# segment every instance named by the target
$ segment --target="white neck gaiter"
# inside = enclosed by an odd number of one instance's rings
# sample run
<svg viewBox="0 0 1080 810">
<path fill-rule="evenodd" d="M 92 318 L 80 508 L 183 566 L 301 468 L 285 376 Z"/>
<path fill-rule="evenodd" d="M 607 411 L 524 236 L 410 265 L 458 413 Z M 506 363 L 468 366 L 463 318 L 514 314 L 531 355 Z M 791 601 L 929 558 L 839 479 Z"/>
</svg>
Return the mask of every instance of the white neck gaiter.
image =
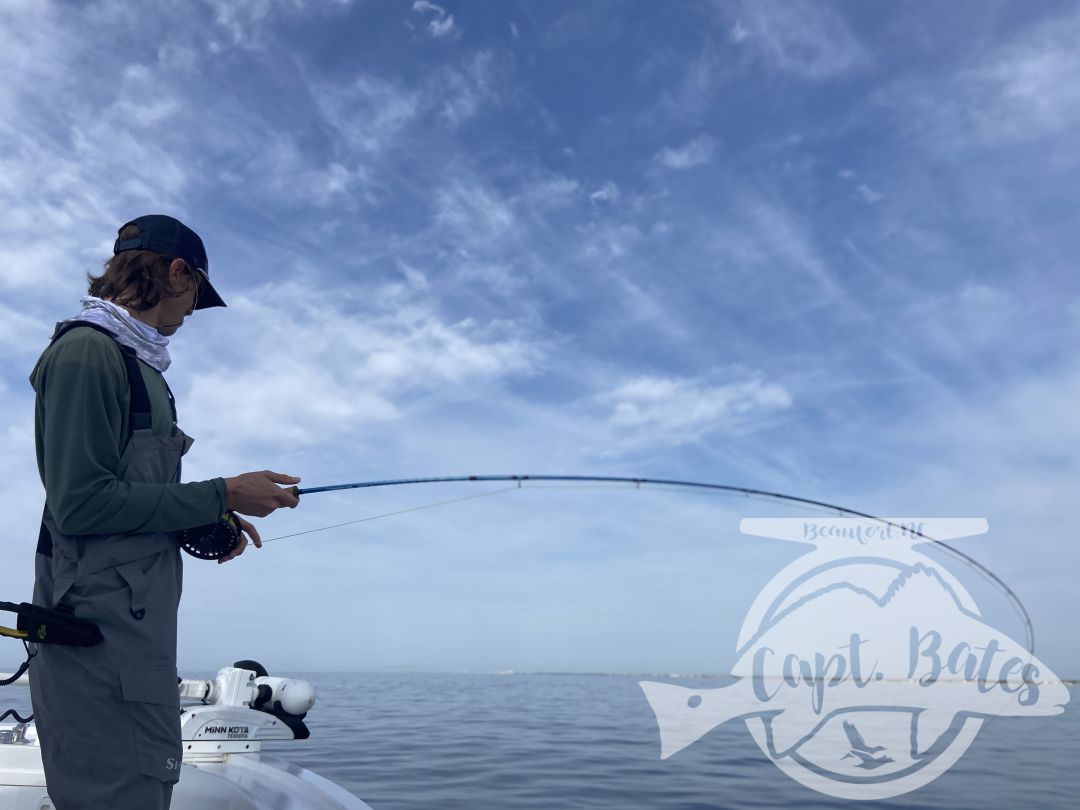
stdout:
<svg viewBox="0 0 1080 810">
<path fill-rule="evenodd" d="M 167 347 L 169 342 L 168 337 L 163 336 L 153 327 L 136 319 L 123 308 L 112 302 L 92 296 L 81 298 L 82 310 L 74 320 L 85 321 L 101 326 L 111 332 L 119 343 L 134 350 L 138 358 L 160 372 L 167 371 L 171 361 Z"/>
</svg>

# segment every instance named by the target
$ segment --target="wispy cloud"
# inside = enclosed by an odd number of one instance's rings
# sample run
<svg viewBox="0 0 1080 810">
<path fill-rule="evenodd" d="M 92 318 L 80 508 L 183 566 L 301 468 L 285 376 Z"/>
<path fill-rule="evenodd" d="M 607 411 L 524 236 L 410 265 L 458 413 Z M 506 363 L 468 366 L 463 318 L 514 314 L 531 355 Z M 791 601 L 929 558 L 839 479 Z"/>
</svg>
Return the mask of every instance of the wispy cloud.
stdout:
<svg viewBox="0 0 1080 810">
<path fill-rule="evenodd" d="M 990 147 L 1023 143 L 1039 139 L 1072 134 L 1080 124 L 1080 86 L 1074 78 L 1080 73 L 1080 51 L 1075 47 L 1080 31 L 1080 14 L 1035 25 L 1005 47 L 986 53 L 981 52 L 946 81 L 918 78 L 900 82 L 889 89 L 888 100 L 883 93 L 880 101 L 894 106 L 900 101 L 904 109 L 901 121 L 937 147 L 953 150 L 976 146 Z"/>
<path fill-rule="evenodd" d="M 437 189 L 435 196 L 435 218 L 438 224 L 450 230 L 458 239 L 474 246 L 486 244 L 503 237 L 516 222 L 516 217 L 512 207 L 504 198 L 491 188 L 463 178 L 457 178 Z"/>
<path fill-rule="evenodd" d="M 248 48 L 264 47 L 267 43 L 267 31 L 270 25 L 279 19 L 317 13 L 335 13 L 348 9 L 352 4 L 352 0 L 214 0 L 209 5 L 213 10 L 215 22 L 229 34 L 232 45 Z M 221 44 L 211 40 L 211 50 L 221 49 Z"/>
<path fill-rule="evenodd" d="M 490 52 L 482 51 L 471 57 L 460 69 L 445 68 L 436 76 L 430 93 L 433 97 L 432 102 L 439 110 L 438 114 L 451 128 L 456 127 L 476 115 L 482 104 L 496 98 L 494 83 L 494 59 Z"/>
<path fill-rule="evenodd" d="M 394 420 L 417 399 L 454 398 L 503 378 L 532 373 L 543 354 L 540 344 L 522 327 L 510 321 L 447 320 L 435 307 L 429 287 L 415 270 L 406 275 L 408 283 L 356 284 L 336 288 L 301 282 L 276 284 L 230 301 L 230 311 L 256 333 L 275 335 L 276 341 L 299 348 L 293 355 L 250 352 L 251 347 L 207 352 L 215 360 L 195 365 L 185 398 L 192 413 L 216 415 L 204 425 L 196 423 L 220 453 L 227 446 L 264 441 L 269 432 L 283 441 L 325 444 L 365 426 Z M 196 356 L 216 341 L 212 333 L 191 336 L 179 352 Z"/>
<path fill-rule="evenodd" d="M 432 37 L 437 39 L 449 37 L 459 32 L 455 25 L 454 16 L 446 11 L 443 7 L 427 0 L 416 0 L 412 6 L 412 12 L 429 18 L 425 29 Z"/>
<path fill-rule="evenodd" d="M 618 200 L 620 195 L 618 185 L 611 181 L 607 181 L 599 188 L 589 194 L 589 199 L 595 203 L 606 203 L 611 204 Z"/>
<path fill-rule="evenodd" d="M 324 119 L 334 128 L 347 145 L 362 152 L 375 153 L 382 152 L 417 114 L 422 101 L 416 91 L 380 77 L 365 74 L 356 77 L 345 85 L 321 81 L 312 81 L 310 87 Z"/>
<path fill-rule="evenodd" d="M 794 284 L 807 292 L 806 303 L 826 301 L 834 304 L 844 299 L 844 285 L 839 275 L 823 256 L 805 214 L 777 200 L 750 196 L 736 203 L 732 222 L 716 227 L 707 239 L 723 262 L 745 273 L 754 270 L 765 272 L 776 284 Z"/>
<path fill-rule="evenodd" d="M 715 140 L 707 135 L 699 135 L 679 147 L 666 147 L 659 152 L 656 159 L 664 167 L 675 170 L 683 170 L 693 168 L 707 163 L 711 160 L 715 145 Z"/>
<path fill-rule="evenodd" d="M 618 436 L 618 444 L 623 446 L 676 445 L 697 441 L 707 434 L 719 431 L 736 431 L 750 423 L 759 413 L 785 409 L 792 406 L 792 397 L 783 386 L 741 374 L 735 374 L 743 378 L 725 382 L 700 378 L 638 377 L 623 382 L 613 390 L 599 396 L 599 401 L 612 406 L 608 424 Z"/>
<path fill-rule="evenodd" d="M 0 356 L 5 363 L 26 369 L 41 350 L 44 338 L 50 334 L 54 323 L 47 318 L 6 304 L 0 304 Z"/>
<path fill-rule="evenodd" d="M 874 189 L 864 182 L 856 186 L 854 194 L 862 201 L 869 204 L 874 204 L 884 199 L 884 195 Z"/>
<path fill-rule="evenodd" d="M 872 56 L 843 16 L 832 6 L 807 0 L 793 0 L 789 2 L 740 2 L 709 5 L 702 21 L 705 34 L 695 39 L 691 57 L 671 58 L 680 67 L 677 79 L 663 86 L 649 117 L 654 125 L 663 128 L 674 122 L 699 126 L 709 121 L 713 108 L 721 99 L 737 97 L 739 89 L 763 72 L 785 74 L 813 83 L 823 82 L 866 70 L 873 64 Z M 720 37 L 711 33 L 719 28 Z"/>
<path fill-rule="evenodd" d="M 728 22 L 731 40 L 739 46 L 749 49 L 769 68 L 813 80 L 829 79 L 867 66 L 871 60 L 869 53 L 840 14 L 831 6 L 806 0 L 791 0 L 787 2 L 743 2 L 737 6 L 723 7 L 722 12 Z"/>
</svg>

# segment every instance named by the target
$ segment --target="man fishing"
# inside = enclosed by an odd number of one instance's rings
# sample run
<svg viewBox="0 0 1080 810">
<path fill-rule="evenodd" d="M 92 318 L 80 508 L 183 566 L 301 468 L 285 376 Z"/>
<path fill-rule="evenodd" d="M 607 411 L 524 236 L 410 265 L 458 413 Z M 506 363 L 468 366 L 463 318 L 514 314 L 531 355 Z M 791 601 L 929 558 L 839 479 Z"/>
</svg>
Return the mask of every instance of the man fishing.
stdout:
<svg viewBox="0 0 1080 810">
<path fill-rule="evenodd" d="M 102 275 L 89 277 L 89 292 L 77 317 L 60 324 L 29 378 L 36 392 L 36 454 L 47 498 L 35 558 L 34 604 L 66 611 L 99 625 L 105 641 L 88 647 L 41 643 L 30 669 L 31 694 L 49 794 L 58 809 L 168 810 L 182 758 L 176 660 L 177 610 L 183 584 L 178 534 L 181 530 L 216 523 L 229 511 L 261 517 L 299 501 L 292 487 L 300 478 L 266 471 L 180 484 L 180 460 L 193 442 L 177 425 L 175 404 L 163 374 L 169 366 L 168 340 L 195 310 L 226 305 L 210 283 L 206 253 L 199 235 L 174 218 L 150 214 L 122 226 Z M 262 546 L 257 530 L 239 517 L 237 541 L 219 563 L 240 556 L 249 540 Z"/>
</svg>

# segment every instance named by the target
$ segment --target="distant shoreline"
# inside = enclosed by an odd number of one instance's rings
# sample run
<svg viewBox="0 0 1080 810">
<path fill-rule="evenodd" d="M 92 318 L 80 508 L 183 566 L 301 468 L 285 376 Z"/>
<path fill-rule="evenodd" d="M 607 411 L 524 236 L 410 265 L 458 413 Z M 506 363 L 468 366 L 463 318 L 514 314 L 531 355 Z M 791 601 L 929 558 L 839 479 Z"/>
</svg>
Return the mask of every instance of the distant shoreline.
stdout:
<svg viewBox="0 0 1080 810">
<path fill-rule="evenodd" d="M 588 677 L 614 677 L 683 680 L 701 680 L 734 681 L 740 678 L 731 674 L 701 673 L 644 672 L 625 672 L 523 671 L 509 670 L 497 671 L 424 669 L 403 667 L 371 670 L 327 670 L 319 671 L 297 670 L 283 670 L 277 673 L 285 677 L 303 677 L 307 679 L 316 679 L 320 676 L 363 675 L 443 675 L 460 676 L 465 675 L 506 677 L 513 676 Z M 181 677 L 214 677 L 216 670 L 192 668 L 188 670 L 181 669 Z M 1080 679 L 1066 678 L 1052 681 L 1039 681 L 1038 683 L 1059 683 L 1069 687 L 1080 686 Z M 963 679 L 947 680 L 939 679 L 939 683 L 962 683 Z M 906 679 L 887 679 L 885 683 L 902 683 Z M 1002 684 L 1002 680 L 994 680 L 989 683 Z M 0 673 L 6 671 L 0 666 Z M 19 688 L 14 683 L 11 688 Z"/>
<path fill-rule="evenodd" d="M 436 673 L 432 670 L 431 674 L 486 675 L 508 676 L 513 675 L 561 676 L 631 677 L 640 678 L 658 678 L 682 680 L 725 680 L 732 681 L 739 680 L 743 677 L 727 674 L 693 673 L 652 673 L 614 672 L 571 672 L 549 671 L 459 672 Z M 1080 679 L 1062 679 L 1060 680 L 1039 680 L 1037 684 L 1059 683 L 1068 686 L 1080 686 Z M 942 679 L 936 681 L 940 683 L 964 683 L 965 679 Z M 910 679 L 884 679 L 883 683 L 904 683 Z M 1007 681 L 996 679 L 986 681 L 987 683 L 1000 684 L 1007 683 Z M 390 673 L 392 671 L 372 671 L 372 675 L 382 672 Z M 419 670 L 413 670 L 411 674 L 424 674 Z M 781 680 L 777 676 L 764 680 Z M 396 674 L 408 674 L 404 671 Z"/>
</svg>

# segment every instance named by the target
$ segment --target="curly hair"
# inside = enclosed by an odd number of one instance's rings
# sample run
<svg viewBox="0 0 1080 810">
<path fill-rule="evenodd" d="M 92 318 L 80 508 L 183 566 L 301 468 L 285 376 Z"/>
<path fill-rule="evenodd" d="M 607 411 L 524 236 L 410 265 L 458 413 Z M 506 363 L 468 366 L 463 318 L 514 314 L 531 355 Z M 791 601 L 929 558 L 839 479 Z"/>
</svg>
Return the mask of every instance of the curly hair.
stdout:
<svg viewBox="0 0 1080 810">
<path fill-rule="evenodd" d="M 168 275 L 173 258 L 148 250 L 128 250 L 115 255 L 104 263 L 104 272 L 98 276 L 87 273 L 89 295 L 110 300 L 118 304 L 140 311 L 151 309 L 163 299 L 176 294 L 169 282 Z M 139 226 L 129 225 L 119 233 L 119 239 L 131 239 L 139 236 Z"/>
</svg>

